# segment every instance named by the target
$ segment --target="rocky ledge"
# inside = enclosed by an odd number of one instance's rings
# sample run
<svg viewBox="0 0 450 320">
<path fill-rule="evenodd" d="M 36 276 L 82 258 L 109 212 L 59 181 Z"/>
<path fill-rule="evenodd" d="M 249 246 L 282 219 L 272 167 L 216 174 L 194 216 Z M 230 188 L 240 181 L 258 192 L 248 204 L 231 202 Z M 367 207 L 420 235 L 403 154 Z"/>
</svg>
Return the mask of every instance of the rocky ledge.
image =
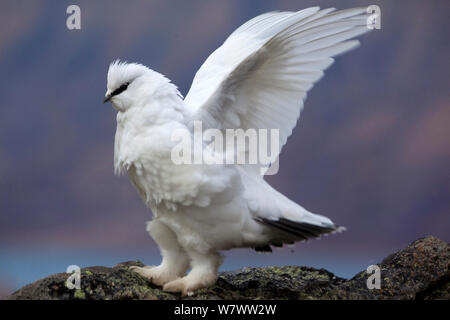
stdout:
<svg viewBox="0 0 450 320">
<path fill-rule="evenodd" d="M 378 266 L 380 270 L 380 289 L 368 289 L 367 281 L 370 276 L 365 270 L 348 279 L 339 278 L 327 270 L 296 266 L 251 268 L 246 268 L 236 271 L 221 273 L 217 282 L 213 287 L 199 291 L 194 295 L 182 299 L 347 299 L 450 299 L 450 251 L 449 244 L 434 237 L 427 237 L 416 240 L 406 248 L 385 258 Z M 52 275 L 28 285 L 12 294 L 8 299 L 152 299 L 181 299 L 179 295 L 166 293 L 137 274 L 128 270 L 130 265 L 143 265 L 138 260 L 119 264 L 112 268 L 98 266 L 81 269 L 81 288 L 70 290 L 66 287 L 65 282 L 69 275 L 65 273 Z"/>
</svg>

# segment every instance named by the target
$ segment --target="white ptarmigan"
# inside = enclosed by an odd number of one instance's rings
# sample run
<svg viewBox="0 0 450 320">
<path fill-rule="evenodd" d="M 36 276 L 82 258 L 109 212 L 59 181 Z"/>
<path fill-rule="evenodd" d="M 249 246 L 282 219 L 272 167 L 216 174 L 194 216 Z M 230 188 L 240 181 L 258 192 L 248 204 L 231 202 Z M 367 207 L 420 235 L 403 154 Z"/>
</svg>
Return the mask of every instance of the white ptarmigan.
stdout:
<svg viewBox="0 0 450 320">
<path fill-rule="evenodd" d="M 334 61 L 333 57 L 356 47 L 360 42 L 351 39 L 370 30 L 367 25 L 368 15 L 365 8 L 357 8 L 340 11 L 313 7 L 297 12 L 271 12 L 258 16 L 244 24 L 231 34 L 221 46 L 209 56 L 196 74 L 189 92 L 184 99 L 173 84 L 162 75 L 140 64 L 114 61 L 108 69 L 105 102 L 109 100 L 117 111 L 117 129 L 115 137 L 114 165 L 116 174 L 127 173 L 132 183 L 153 213 L 153 219 L 147 225 L 147 230 L 159 246 L 163 258 L 160 266 L 135 267 L 131 268 L 167 291 L 188 294 L 215 283 L 221 261 L 220 251 L 233 248 L 246 247 L 269 251 L 271 246 L 278 246 L 340 230 L 330 219 L 310 212 L 282 195 L 265 182 L 259 165 L 233 164 L 175 164 L 171 156 L 176 143 L 172 138 L 173 131 L 184 130 L 192 139 L 193 121 L 200 121 L 205 129 L 277 129 L 279 133 L 279 153 L 297 122 L 307 93 Z M 205 146 L 207 153 L 216 152 Z"/>
</svg>

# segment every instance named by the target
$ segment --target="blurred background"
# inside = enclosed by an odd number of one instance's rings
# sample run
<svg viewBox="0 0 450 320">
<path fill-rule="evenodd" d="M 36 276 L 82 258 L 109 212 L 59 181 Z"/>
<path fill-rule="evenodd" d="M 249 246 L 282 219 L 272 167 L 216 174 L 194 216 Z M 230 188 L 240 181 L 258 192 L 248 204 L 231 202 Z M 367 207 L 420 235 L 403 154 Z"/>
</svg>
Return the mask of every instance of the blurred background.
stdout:
<svg viewBox="0 0 450 320">
<path fill-rule="evenodd" d="M 450 241 L 450 76 L 450 2 L 446 0 L 422 1 L 362 1 L 352 0 L 326 1 L 250 0 L 130 1 L 38 1 L 3 0 L 0 5 L 0 275 L 0 296 L 47 275 L 65 271 L 68 265 L 90 266 L 99 265 L 111 266 L 123 261 L 139 259 L 148 264 L 159 264 L 160 258 L 157 248 L 145 230 L 145 222 L 152 217 L 126 177 L 113 176 L 113 145 L 116 113 L 110 105 L 102 103 L 106 87 L 106 74 L 109 63 L 116 58 L 142 63 L 166 75 L 186 94 L 196 71 L 209 54 L 218 47 L 235 28 L 256 15 L 273 10 L 298 10 L 311 6 L 346 8 L 375 4 L 381 7 L 381 29 L 363 36 L 361 47 L 338 58 L 323 78 L 310 92 L 299 122 L 281 156 L 279 174 L 267 178 L 274 187 L 309 210 L 329 216 L 335 222 L 348 228 L 347 232 L 276 251 L 268 255 L 240 249 L 228 252 L 222 271 L 249 266 L 280 265 L 306 265 L 327 269 L 342 277 L 350 277 L 420 237 L 432 235 Z M 81 7 L 81 30 L 68 30 L 66 9 L 72 3 Z"/>
</svg>

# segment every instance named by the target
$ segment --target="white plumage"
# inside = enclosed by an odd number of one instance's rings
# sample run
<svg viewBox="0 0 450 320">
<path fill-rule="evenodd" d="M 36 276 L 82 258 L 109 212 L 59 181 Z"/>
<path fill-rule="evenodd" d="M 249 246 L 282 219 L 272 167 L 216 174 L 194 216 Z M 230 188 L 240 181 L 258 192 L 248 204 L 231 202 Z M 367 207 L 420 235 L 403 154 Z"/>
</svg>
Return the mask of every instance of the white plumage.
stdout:
<svg viewBox="0 0 450 320">
<path fill-rule="evenodd" d="M 264 169 L 260 165 L 176 164 L 171 160 L 171 152 L 176 144 L 171 135 L 176 130 L 192 131 L 192 121 L 201 121 L 205 129 L 280 129 L 280 150 L 272 154 L 275 159 L 296 125 L 308 91 L 323 75 L 324 70 L 334 62 L 333 57 L 357 46 L 359 42 L 351 39 L 368 31 L 366 10 L 361 8 L 338 11 L 314 7 L 297 12 L 272 12 L 261 15 L 249 21 L 234 31 L 224 44 L 211 54 L 195 75 L 191 89 L 184 100 L 174 85 L 162 75 L 141 65 L 115 61 L 109 67 L 106 99 L 118 110 L 114 160 L 115 173 L 126 173 L 146 204 L 153 211 L 153 219 L 146 227 L 160 248 L 163 259 L 159 266 L 132 269 L 166 290 L 186 294 L 215 283 L 221 261 L 220 250 L 249 246 L 258 250 L 270 250 L 270 245 L 277 246 L 341 230 L 327 217 L 311 213 L 278 192 L 265 182 L 259 171 Z"/>
</svg>

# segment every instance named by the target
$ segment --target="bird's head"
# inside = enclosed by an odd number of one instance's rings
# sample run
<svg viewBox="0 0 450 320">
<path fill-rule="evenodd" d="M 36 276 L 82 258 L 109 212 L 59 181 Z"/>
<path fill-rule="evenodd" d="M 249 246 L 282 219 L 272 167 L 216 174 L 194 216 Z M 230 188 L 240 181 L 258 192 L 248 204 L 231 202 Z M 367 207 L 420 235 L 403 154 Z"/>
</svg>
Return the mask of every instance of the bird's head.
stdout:
<svg viewBox="0 0 450 320">
<path fill-rule="evenodd" d="M 143 94 L 145 87 L 152 81 L 148 78 L 155 72 L 143 65 L 135 63 L 129 63 L 118 60 L 115 60 L 110 64 L 107 76 L 107 90 L 105 95 L 104 102 L 111 102 L 114 108 L 120 111 L 125 111 L 143 99 Z M 147 92 L 149 91 L 147 87 Z"/>
</svg>

